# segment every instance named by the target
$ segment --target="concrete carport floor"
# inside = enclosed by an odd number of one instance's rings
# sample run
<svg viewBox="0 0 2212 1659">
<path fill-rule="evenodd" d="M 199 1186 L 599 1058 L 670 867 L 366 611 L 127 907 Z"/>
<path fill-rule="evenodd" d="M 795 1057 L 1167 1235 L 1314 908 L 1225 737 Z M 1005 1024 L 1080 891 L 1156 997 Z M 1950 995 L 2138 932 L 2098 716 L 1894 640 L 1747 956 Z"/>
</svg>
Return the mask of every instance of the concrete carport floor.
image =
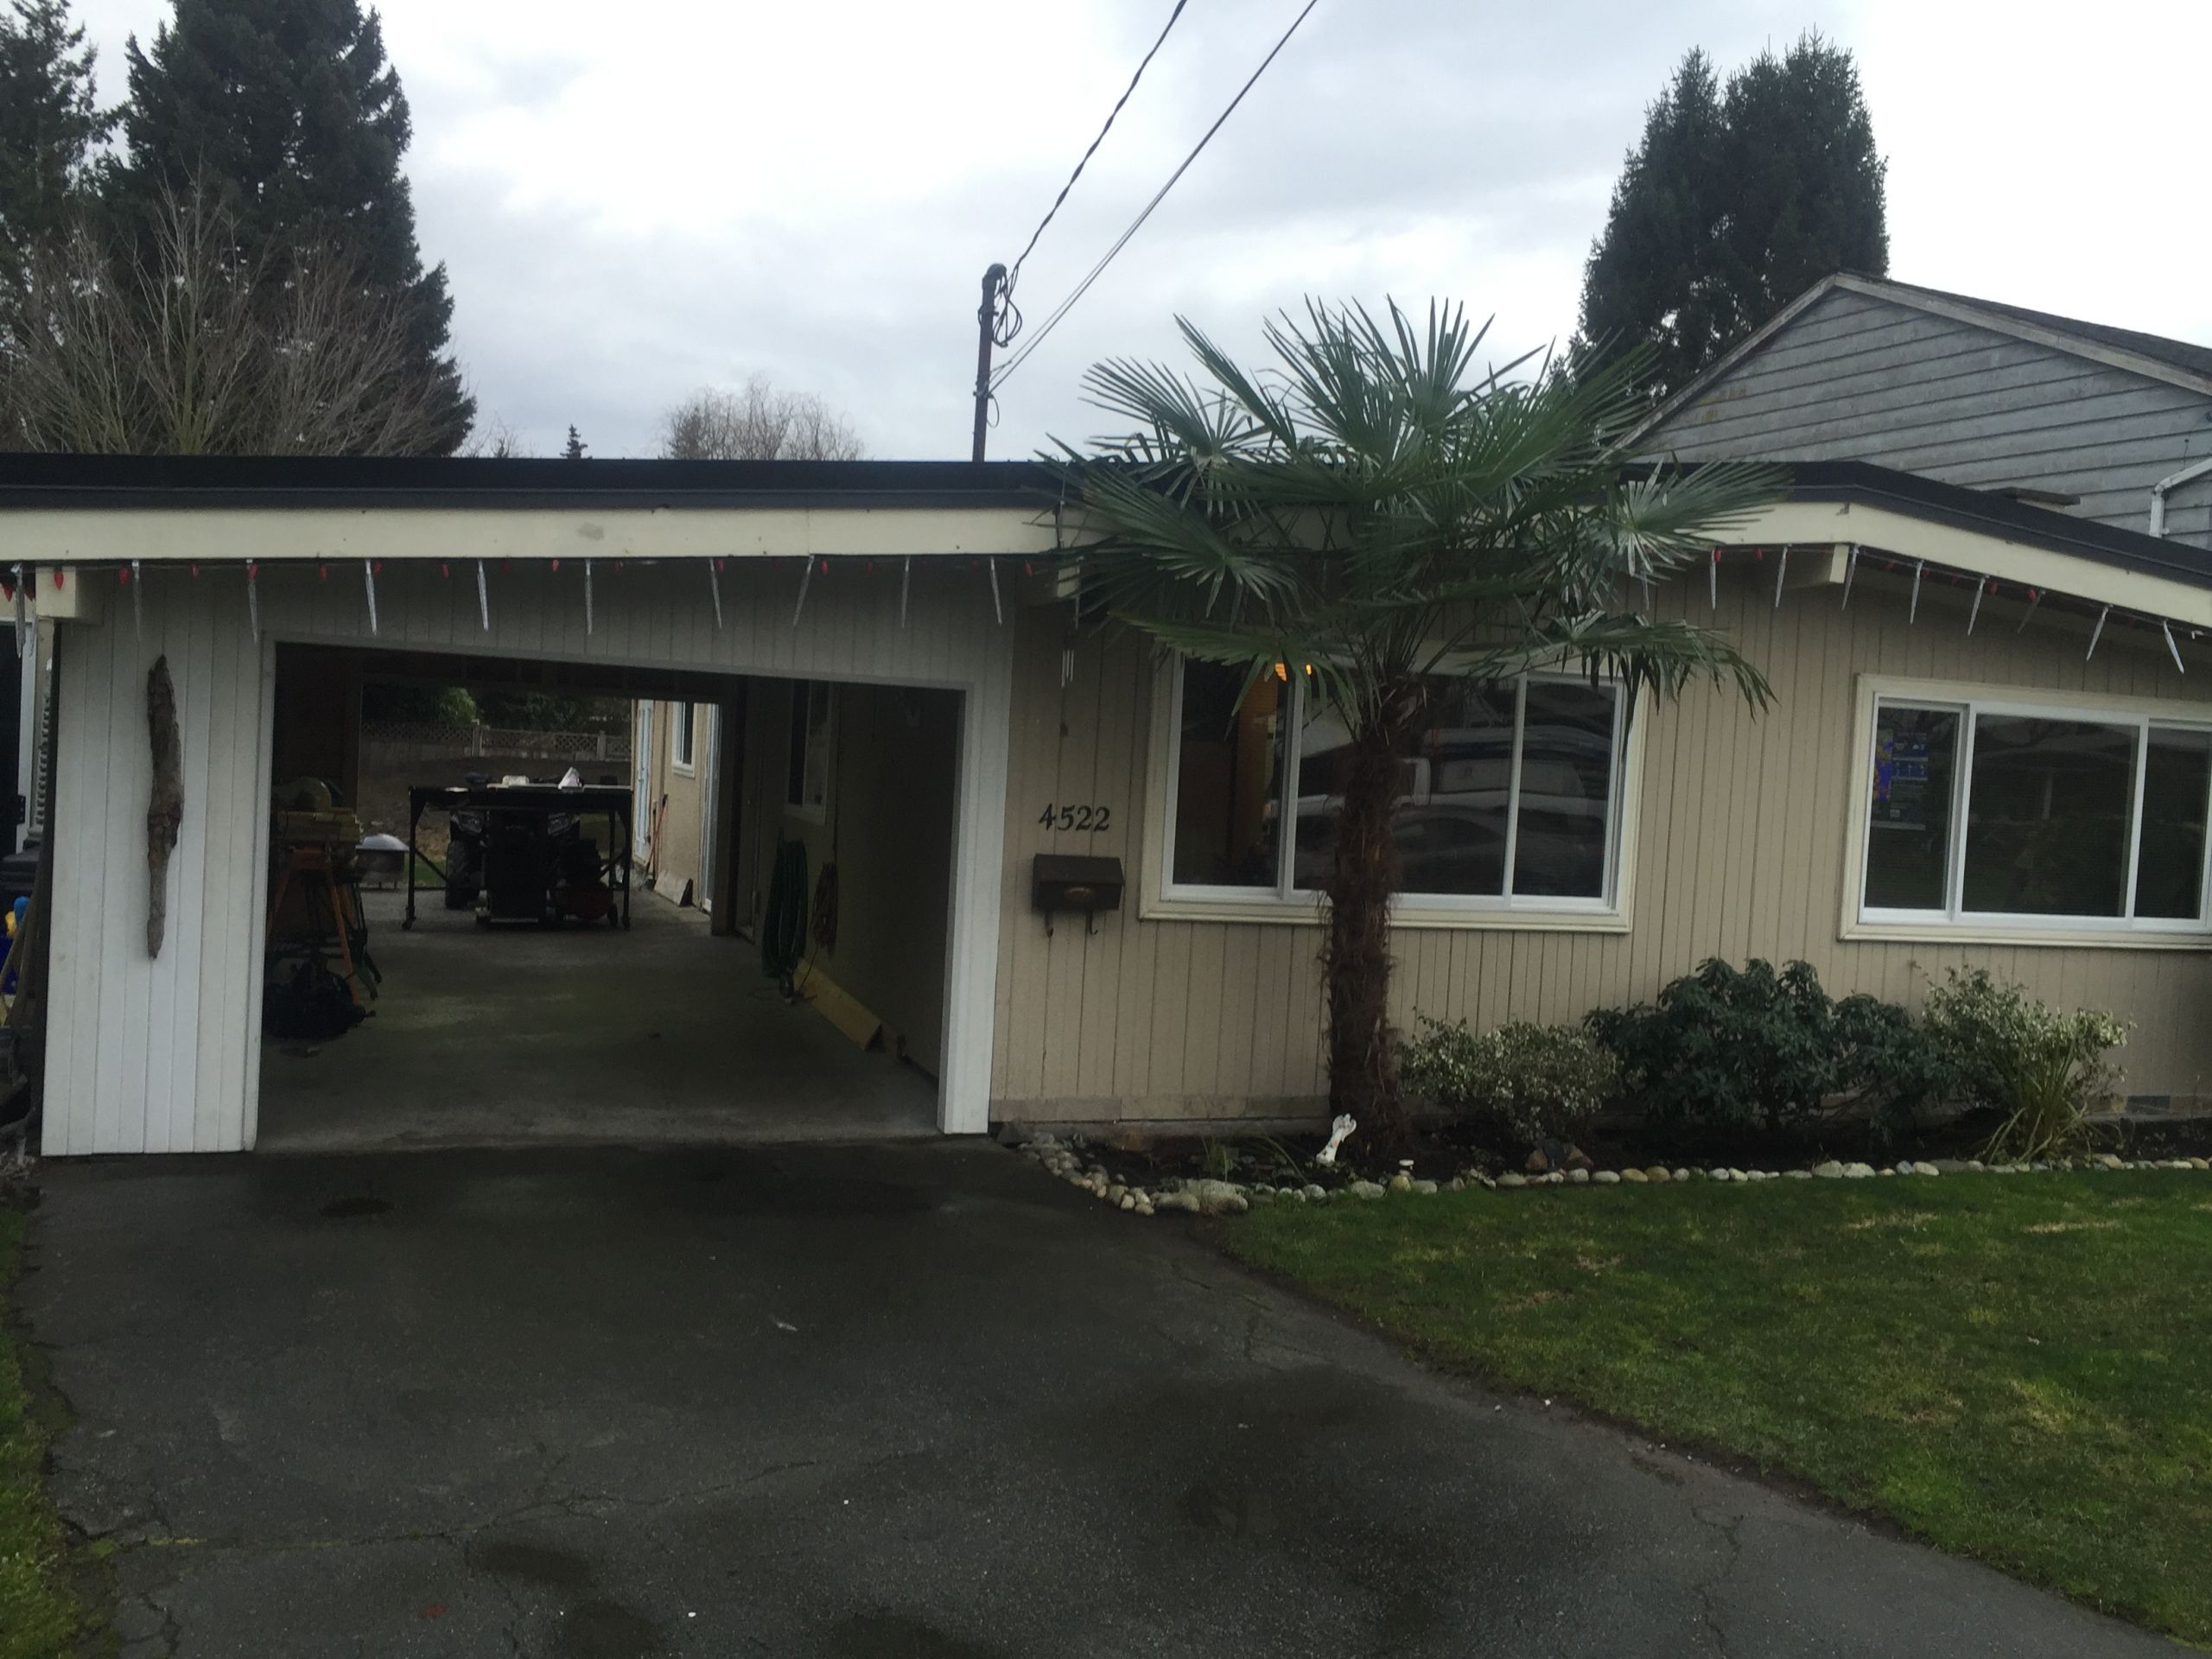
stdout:
<svg viewBox="0 0 2212 1659">
<path fill-rule="evenodd" d="M 111 1543 L 122 1656 L 774 1655 L 779 1659 L 1122 1659 L 1125 1656 L 2146 1656 L 2175 1650 L 2139 1631 L 1531 1400 L 1493 1397 L 1427 1373 L 1376 1339 L 1228 1264 L 1176 1220 L 1111 1212 L 986 1142 L 940 1141 L 865 1148 L 165 1159 L 48 1166 L 19 1294 L 29 1330 L 75 1417 L 54 1441 L 53 1490 L 72 1522 Z"/>
<path fill-rule="evenodd" d="M 882 1053 L 861 1052 L 815 1009 L 784 1003 L 745 940 L 711 934 L 701 912 L 678 908 L 640 886 L 632 899 L 632 927 L 478 926 L 469 911 L 445 911 L 441 889 L 418 894 L 416 927 L 403 931 L 404 894 L 378 892 L 364 895 L 382 985 L 371 1017 L 343 1036 L 315 1043 L 264 1039 L 258 1148 L 264 1152 L 602 1143 L 639 1145 L 849 1140 L 936 1134 L 936 1089 L 929 1077 Z"/>
</svg>

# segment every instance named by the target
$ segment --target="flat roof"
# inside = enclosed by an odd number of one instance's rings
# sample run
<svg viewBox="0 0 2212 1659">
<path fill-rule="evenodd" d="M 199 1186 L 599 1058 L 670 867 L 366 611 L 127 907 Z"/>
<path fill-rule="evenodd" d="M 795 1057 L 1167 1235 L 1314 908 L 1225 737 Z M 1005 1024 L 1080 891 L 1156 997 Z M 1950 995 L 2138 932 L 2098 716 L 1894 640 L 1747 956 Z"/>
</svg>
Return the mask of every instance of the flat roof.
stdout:
<svg viewBox="0 0 2212 1659">
<path fill-rule="evenodd" d="M 1059 498 L 1058 481 L 1037 461 L 727 461 L 409 457 L 270 457 L 17 454 L 0 454 L 0 507 L 404 507 L 563 509 L 914 509 L 1038 508 Z"/>
<path fill-rule="evenodd" d="M 511 510 L 1010 509 L 1035 512 L 1060 499 L 1061 484 L 1048 467 L 1033 461 L 689 461 L 660 460 L 78 455 L 0 453 L 0 508 L 103 510 L 284 508 Z M 1978 490 L 1860 461 L 1785 462 L 1787 500 L 1875 505 L 1948 526 L 2212 589 L 2212 552 Z"/>
</svg>

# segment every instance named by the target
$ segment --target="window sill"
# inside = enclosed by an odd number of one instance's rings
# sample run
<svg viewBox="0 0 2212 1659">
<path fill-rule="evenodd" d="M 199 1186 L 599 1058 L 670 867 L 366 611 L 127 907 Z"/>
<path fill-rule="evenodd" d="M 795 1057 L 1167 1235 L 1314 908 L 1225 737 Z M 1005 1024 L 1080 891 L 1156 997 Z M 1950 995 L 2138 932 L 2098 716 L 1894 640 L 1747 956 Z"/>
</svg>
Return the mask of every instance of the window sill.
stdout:
<svg viewBox="0 0 2212 1659">
<path fill-rule="evenodd" d="M 826 807 L 810 807 L 786 803 L 782 809 L 785 818 L 815 825 L 824 825 L 827 821 Z"/>
<path fill-rule="evenodd" d="M 1456 907 L 1401 904 L 1392 908 L 1392 928 L 1625 934 L 1630 931 L 1629 918 L 1618 911 L 1480 910 Z M 1151 898 L 1139 904 L 1138 920 L 1249 924 L 1319 927 L 1325 923 L 1318 901 L 1262 899 L 1249 902 L 1202 898 Z"/>
<path fill-rule="evenodd" d="M 696 776 L 696 764 L 679 761 L 671 759 L 669 764 L 669 769 L 672 774 L 688 777 Z"/>
<path fill-rule="evenodd" d="M 2092 948 L 2188 952 L 2212 951 L 2212 932 L 2179 930 L 2171 931 L 1992 925 L 1974 923 L 1872 923 L 1852 919 L 1840 929 L 1838 938 L 1843 941 L 2069 948 Z"/>
</svg>

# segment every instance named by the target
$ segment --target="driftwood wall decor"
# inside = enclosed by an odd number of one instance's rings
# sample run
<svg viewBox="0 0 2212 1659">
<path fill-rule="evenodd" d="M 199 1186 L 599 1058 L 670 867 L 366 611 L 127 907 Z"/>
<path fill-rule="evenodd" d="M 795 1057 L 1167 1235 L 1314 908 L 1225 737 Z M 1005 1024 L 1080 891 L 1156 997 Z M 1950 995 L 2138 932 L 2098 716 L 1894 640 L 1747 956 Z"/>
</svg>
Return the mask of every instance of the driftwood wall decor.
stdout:
<svg viewBox="0 0 2212 1659">
<path fill-rule="evenodd" d="M 150 957 L 158 957 L 164 940 L 166 919 L 166 876 L 170 854 L 177 844 L 184 803 L 181 771 L 181 743 L 174 688 L 164 655 L 156 658 L 147 676 L 147 709 L 152 754 L 152 785 L 147 821 L 150 886 L 146 939 Z"/>
</svg>

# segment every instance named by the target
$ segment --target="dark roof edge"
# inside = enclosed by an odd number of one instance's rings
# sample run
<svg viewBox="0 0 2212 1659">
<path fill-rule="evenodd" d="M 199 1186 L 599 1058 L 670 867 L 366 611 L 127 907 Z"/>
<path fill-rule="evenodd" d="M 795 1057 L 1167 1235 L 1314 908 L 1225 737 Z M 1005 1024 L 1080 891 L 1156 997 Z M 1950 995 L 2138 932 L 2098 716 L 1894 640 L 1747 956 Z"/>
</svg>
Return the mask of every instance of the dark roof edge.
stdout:
<svg viewBox="0 0 2212 1659">
<path fill-rule="evenodd" d="M 498 460 L 481 458 L 163 456 L 0 454 L 0 511 L 9 507 L 165 508 L 520 508 L 584 512 L 647 509 L 1035 509 L 1059 495 L 1058 481 L 1036 461 L 690 461 L 652 460 Z"/>
<path fill-rule="evenodd" d="M 1786 499 L 1802 501 L 1855 503 L 1892 508 L 1924 520 L 2018 542 L 2088 561 L 2212 590 L 2212 556 L 2186 544 L 2078 518 L 1980 490 L 1946 483 L 1865 462 L 1779 462 L 1790 476 Z"/>
</svg>

